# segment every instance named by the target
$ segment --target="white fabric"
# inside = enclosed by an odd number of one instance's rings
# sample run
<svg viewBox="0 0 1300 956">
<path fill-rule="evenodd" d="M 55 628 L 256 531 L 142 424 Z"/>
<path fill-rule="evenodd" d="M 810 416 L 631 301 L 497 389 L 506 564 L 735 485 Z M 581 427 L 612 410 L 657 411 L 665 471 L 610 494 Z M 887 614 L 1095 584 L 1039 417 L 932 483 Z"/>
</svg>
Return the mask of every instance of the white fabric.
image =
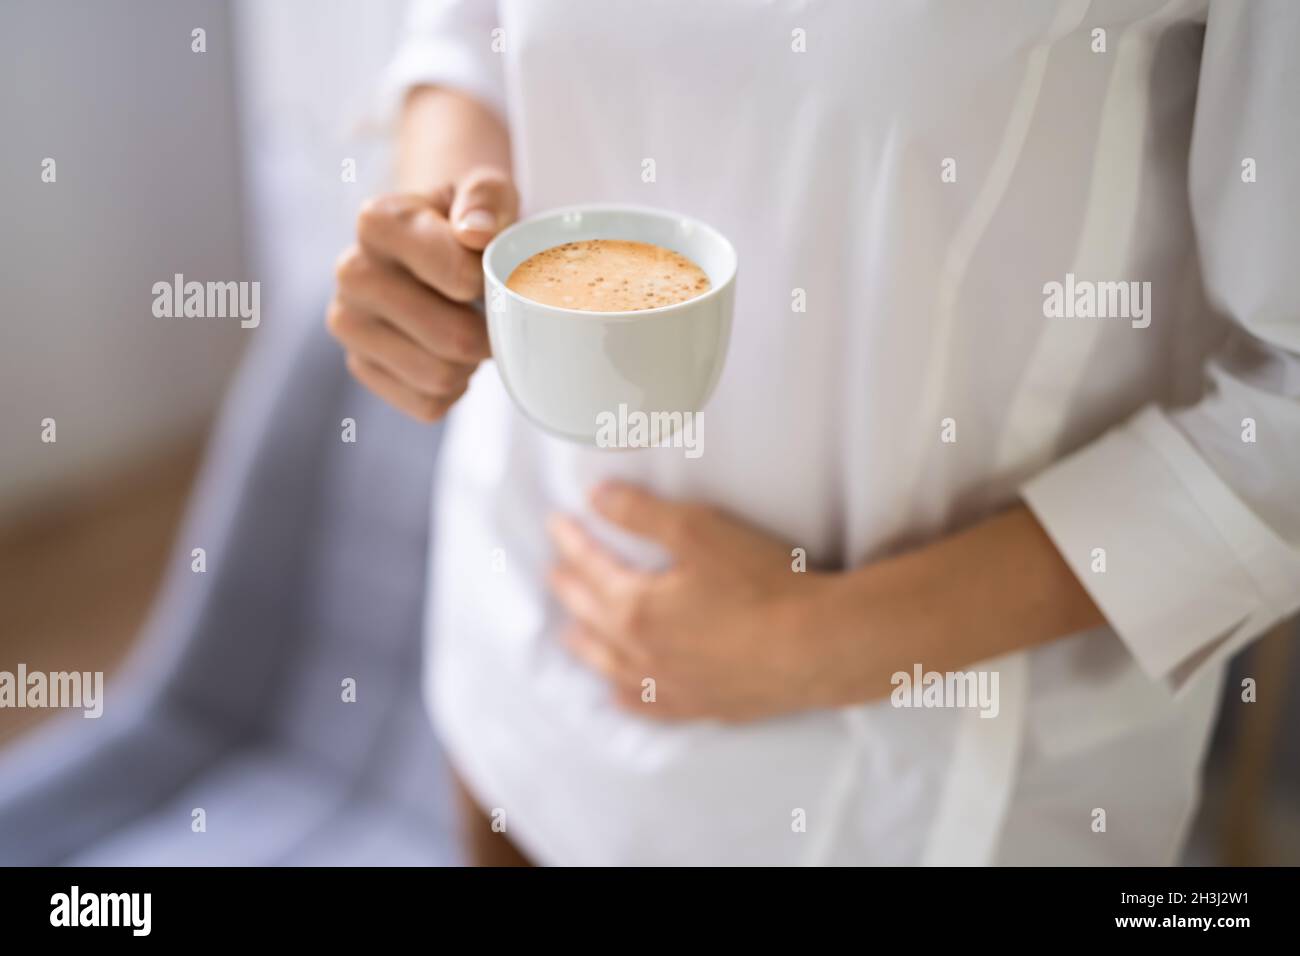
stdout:
<svg viewBox="0 0 1300 956">
<path fill-rule="evenodd" d="M 631 201 L 682 210 L 717 225 L 735 241 L 741 262 L 734 337 L 698 460 L 669 449 L 614 453 L 582 449 L 537 433 L 509 403 L 493 367 L 485 366 L 451 419 L 434 517 L 437 538 L 429 615 L 431 707 L 454 762 L 523 848 L 543 863 L 800 863 L 1173 862 L 1190 814 L 1225 657 L 1300 607 L 1300 317 L 1292 273 L 1300 245 L 1300 111 L 1295 110 L 1300 5 L 1269 0 L 1071 0 L 972 4 L 671 2 L 617 4 L 506 0 L 500 3 L 423 3 L 389 83 L 447 83 L 506 109 L 525 212 L 585 201 Z M 806 549 L 814 563 L 852 567 L 956 529 L 1024 497 L 1113 625 L 1003 660 L 1000 717 L 877 705 L 738 726 L 651 724 L 611 709 L 600 682 L 555 644 L 562 617 L 541 583 L 550 554 L 541 522 L 552 509 L 580 511 L 589 485 L 609 474 L 633 479 L 664 495 L 712 501 Z M 1070 273 L 1084 280 L 1151 282 L 1152 321 L 1044 317 L 1044 285 Z M 939 441 L 945 418 L 956 421 L 957 442 Z M 1242 442 L 1243 418 L 1256 420 L 1257 441 Z M 941 181 L 944 159 L 956 160 L 957 182 Z M 1242 182 L 1244 158 L 1256 161 L 1257 182 Z M 807 312 L 792 312 L 794 289 L 806 291 Z M 1107 832 L 1092 830 L 1096 808 L 1107 810 Z M 1106 52 L 1094 52 L 1094 29 L 1106 30 Z M 643 159 L 655 160 L 655 181 L 642 181 Z M 807 813 L 807 833 L 791 828 L 797 809 Z"/>
</svg>

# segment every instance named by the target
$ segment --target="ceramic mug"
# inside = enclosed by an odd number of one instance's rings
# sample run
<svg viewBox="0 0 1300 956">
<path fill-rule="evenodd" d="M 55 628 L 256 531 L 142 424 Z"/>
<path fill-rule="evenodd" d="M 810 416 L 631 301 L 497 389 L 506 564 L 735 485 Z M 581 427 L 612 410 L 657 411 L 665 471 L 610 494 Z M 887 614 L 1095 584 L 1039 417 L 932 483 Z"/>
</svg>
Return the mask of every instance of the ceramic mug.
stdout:
<svg viewBox="0 0 1300 956">
<path fill-rule="evenodd" d="M 698 413 L 709 398 L 722 371 L 732 320 L 738 257 L 730 242 L 715 229 L 697 220 L 667 211 L 624 205 L 583 205 L 549 211 L 508 227 L 486 247 L 482 260 L 485 277 L 485 310 L 493 357 L 508 393 L 528 418 L 552 434 L 595 445 L 600 417 L 619 413 L 621 405 L 629 413 Z M 712 288 L 702 295 L 674 305 L 629 312 L 597 312 L 568 309 L 534 302 L 505 287 L 505 281 L 519 264 L 540 251 L 569 242 L 595 239 L 618 239 L 655 244 L 686 256 L 707 274 Z"/>
</svg>

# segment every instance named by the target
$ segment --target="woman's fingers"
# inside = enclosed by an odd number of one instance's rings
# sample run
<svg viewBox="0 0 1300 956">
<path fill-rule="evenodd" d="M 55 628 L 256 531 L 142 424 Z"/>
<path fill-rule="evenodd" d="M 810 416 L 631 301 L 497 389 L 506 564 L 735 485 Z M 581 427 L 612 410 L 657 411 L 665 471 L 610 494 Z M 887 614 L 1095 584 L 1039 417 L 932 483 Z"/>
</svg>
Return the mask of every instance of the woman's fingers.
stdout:
<svg viewBox="0 0 1300 956">
<path fill-rule="evenodd" d="M 547 520 L 547 528 L 561 561 L 578 575 L 607 603 L 614 603 L 627 599 L 640 584 L 645 575 L 630 568 L 596 540 L 568 515 L 554 514 Z"/>
<path fill-rule="evenodd" d="M 609 633 L 613 624 L 611 612 L 607 602 L 595 591 L 575 568 L 565 562 L 552 568 L 549 573 L 548 582 L 554 595 L 576 621 L 598 633 Z"/>
<path fill-rule="evenodd" d="M 358 216 L 357 235 L 360 246 L 378 259 L 398 264 L 445 297 L 458 302 L 468 302 L 482 295 L 483 285 L 480 255 L 461 244 L 446 217 L 425 197 L 410 195 L 387 195 L 367 201 Z"/>
<path fill-rule="evenodd" d="M 700 715 L 679 707 L 673 702 L 671 693 L 661 697 L 661 690 L 653 674 L 645 673 L 643 667 L 620 648 L 580 622 L 574 622 L 560 634 L 560 641 L 576 658 L 609 681 L 613 700 L 623 710 L 649 719 L 660 720 L 681 720 Z"/>
<path fill-rule="evenodd" d="M 450 395 L 432 395 L 420 392 L 399 380 L 382 366 L 356 353 L 348 353 L 346 363 L 348 370 L 358 381 L 385 401 L 416 420 L 427 423 L 439 420 L 464 391 Z"/>
<path fill-rule="evenodd" d="M 474 364 L 489 356 L 490 350 L 484 317 L 475 309 L 449 301 L 394 264 L 379 260 L 360 246 L 353 246 L 342 255 L 335 266 L 338 285 L 336 300 L 363 312 L 382 317 L 428 352 L 454 363 Z"/>
<path fill-rule="evenodd" d="M 518 210 L 518 195 L 512 181 L 503 171 L 489 167 L 479 167 L 469 172 L 456 186 L 454 199 L 448 217 L 457 233 L 458 241 L 467 248 L 478 250 L 485 248 L 495 234 L 514 219 Z"/>
<path fill-rule="evenodd" d="M 553 594 L 573 619 L 591 632 L 593 638 L 617 648 L 623 658 L 639 664 L 649 660 L 649 650 L 639 642 L 633 610 L 642 607 L 641 601 L 613 599 L 600 591 L 587 574 L 570 562 L 563 561 L 550 569 L 547 582 Z"/>
<path fill-rule="evenodd" d="M 574 621 L 561 635 L 561 642 L 578 658 L 620 688 L 638 687 L 645 675 L 640 674 L 635 662 L 616 644 L 604 638 L 596 631 L 580 621 Z"/>
<path fill-rule="evenodd" d="M 387 401 L 422 422 L 439 419 L 465 390 L 476 365 L 491 354 L 486 325 L 482 312 L 465 304 L 483 295 L 481 250 L 496 232 L 515 217 L 519 201 L 512 183 L 503 171 L 484 167 L 470 171 L 461 181 L 424 194 L 391 194 L 366 201 L 357 219 L 357 241 L 336 261 L 337 290 L 326 317 L 327 326 L 348 352 L 347 365 L 356 378 Z"/>
<path fill-rule="evenodd" d="M 392 376 L 419 393 L 434 396 L 448 396 L 462 393 L 477 365 L 451 362 L 427 351 L 392 325 L 380 318 L 336 301 L 330 307 L 326 324 L 348 351 L 381 366 Z"/>
</svg>

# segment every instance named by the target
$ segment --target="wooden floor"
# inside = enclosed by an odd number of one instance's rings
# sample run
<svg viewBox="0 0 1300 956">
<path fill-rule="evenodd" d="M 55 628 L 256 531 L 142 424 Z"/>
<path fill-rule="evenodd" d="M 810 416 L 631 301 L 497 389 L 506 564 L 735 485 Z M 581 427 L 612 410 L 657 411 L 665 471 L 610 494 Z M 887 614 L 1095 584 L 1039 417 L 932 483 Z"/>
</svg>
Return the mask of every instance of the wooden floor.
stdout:
<svg viewBox="0 0 1300 956">
<path fill-rule="evenodd" d="M 74 498 L 0 528 L 0 670 L 15 671 L 19 661 L 37 671 L 110 671 L 123 659 L 145 616 L 156 589 L 196 470 L 200 445 L 197 439 L 136 465 Z M 0 711 L 0 746 L 54 711 L 6 708 Z"/>
</svg>

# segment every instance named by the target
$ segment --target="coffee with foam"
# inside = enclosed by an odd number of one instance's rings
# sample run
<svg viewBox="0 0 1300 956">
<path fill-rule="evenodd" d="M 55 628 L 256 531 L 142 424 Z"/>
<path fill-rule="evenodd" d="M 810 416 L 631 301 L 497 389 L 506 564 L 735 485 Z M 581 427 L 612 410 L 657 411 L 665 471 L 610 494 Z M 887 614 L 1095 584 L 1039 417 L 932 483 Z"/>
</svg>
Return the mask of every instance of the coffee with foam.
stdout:
<svg viewBox="0 0 1300 956">
<path fill-rule="evenodd" d="M 506 283 L 507 287 L 518 294 L 538 303 L 573 310 L 597 312 L 623 312 L 647 310 L 676 304 L 700 296 L 711 288 L 709 279 L 700 267 L 683 255 L 650 243 L 608 239 L 595 239 L 570 242 L 544 250 L 528 258 L 513 270 Z"/>
</svg>

